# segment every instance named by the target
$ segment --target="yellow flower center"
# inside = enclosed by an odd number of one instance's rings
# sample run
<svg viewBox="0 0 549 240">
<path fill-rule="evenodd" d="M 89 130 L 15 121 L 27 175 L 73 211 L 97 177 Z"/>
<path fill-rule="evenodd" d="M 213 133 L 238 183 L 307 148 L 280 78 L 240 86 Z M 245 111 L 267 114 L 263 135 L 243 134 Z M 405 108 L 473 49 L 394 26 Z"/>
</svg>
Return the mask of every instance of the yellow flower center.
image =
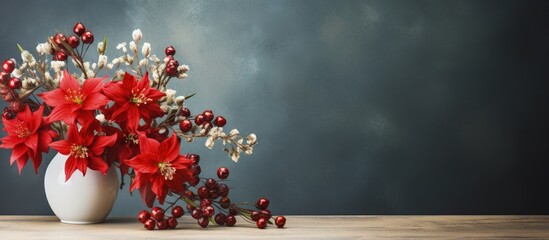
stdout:
<svg viewBox="0 0 549 240">
<path fill-rule="evenodd" d="M 138 106 L 141 104 L 146 104 L 152 100 L 151 98 L 147 98 L 145 94 L 143 92 L 144 89 L 138 89 L 136 90 L 132 89 L 131 94 L 130 102 L 135 104 Z"/>
<path fill-rule="evenodd" d="M 160 173 L 164 176 L 165 180 L 172 180 L 173 178 L 174 173 L 175 175 L 176 169 L 173 167 L 172 167 L 171 163 L 163 162 L 157 163 L 160 170 Z"/>
<path fill-rule="evenodd" d="M 127 142 L 125 143 L 132 143 L 136 145 L 140 144 L 139 143 L 138 135 L 137 134 L 129 133 L 126 137 L 125 141 Z"/>
<path fill-rule="evenodd" d="M 20 138 L 25 138 L 31 135 L 32 133 L 23 122 L 20 122 L 17 126 L 15 131 L 16 135 Z"/>
<path fill-rule="evenodd" d="M 83 96 L 80 90 L 75 91 L 70 89 L 66 92 L 65 97 L 65 99 L 68 101 L 73 102 L 77 104 L 82 104 L 83 102 Z"/>
<path fill-rule="evenodd" d="M 70 154 L 78 158 L 87 158 L 88 156 L 88 148 L 82 145 L 78 145 L 74 144 L 71 147 Z"/>
</svg>

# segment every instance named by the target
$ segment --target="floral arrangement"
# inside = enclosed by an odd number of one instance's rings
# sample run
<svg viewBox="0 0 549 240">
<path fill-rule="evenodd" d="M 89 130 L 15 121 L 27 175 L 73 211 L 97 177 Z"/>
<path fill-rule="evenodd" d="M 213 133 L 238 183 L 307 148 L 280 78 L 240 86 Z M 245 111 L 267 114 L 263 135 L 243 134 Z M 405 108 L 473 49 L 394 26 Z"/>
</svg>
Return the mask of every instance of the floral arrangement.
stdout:
<svg viewBox="0 0 549 240">
<path fill-rule="evenodd" d="M 238 215 L 262 228 L 273 220 L 277 227 L 284 227 L 286 220 L 283 216 L 273 217 L 268 209 L 269 199 L 261 198 L 248 209 L 245 204 L 230 203 L 229 188 L 224 181 L 230 175 L 227 167 L 220 167 L 217 171 L 217 178 L 201 178 L 200 158 L 199 154 L 180 154 L 180 146 L 184 140 L 190 144 L 197 138 L 206 138 L 205 147 L 212 149 L 216 141 L 221 142 L 224 150 L 233 161 L 238 161 L 241 153 L 251 155 L 258 140 L 253 133 L 242 138 L 238 130 L 224 131 L 227 120 L 209 110 L 193 115 L 187 106 L 187 102 L 194 94 L 176 96 L 176 91 L 167 87 L 171 79 L 185 79 L 189 70 L 188 65 L 180 65 L 175 58 L 176 49 L 170 46 L 165 49 L 165 56 L 161 57 L 152 54 L 151 45 L 146 42 L 141 44 L 142 34 L 139 29 L 133 31 L 131 42 L 118 44 L 116 48 L 121 54 L 109 62 L 107 55 L 107 37 L 97 43 L 98 60 L 91 63 L 86 60 L 86 54 L 94 42 L 94 34 L 81 23 L 77 23 L 73 29 L 74 35 L 68 36 L 62 33 L 57 33 L 36 46 L 37 57 L 18 45 L 21 55 L 20 64 L 14 59 L 4 60 L 0 74 L 0 95 L 8 104 L 1 116 L 7 136 L 3 137 L 0 147 L 12 150 L 10 164 L 16 163 L 19 171 L 31 160 L 36 173 L 42 162 L 42 153 L 47 153 L 50 147 L 68 157 L 64 170 L 67 181 L 76 170 L 85 175 L 88 168 L 105 174 L 113 164 L 120 170 L 122 178 L 121 189 L 124 185 L 124 176 L 128 175 L 131 180 L 129 191 L 138 190 L 143 201 L 151 210 L 143 210 L 138 215 L 139 220 L 148 230 L 174 228 L 178 225 L 177 219 L 188 211 L 201 227 L 207 227 L 210 222 L 220 225 L 234 226 Z M 177 203 L 181 201 L 186 205 L 186 211 Z M 162 206 L 154 206 L 156 201 Z"/>
</svg>

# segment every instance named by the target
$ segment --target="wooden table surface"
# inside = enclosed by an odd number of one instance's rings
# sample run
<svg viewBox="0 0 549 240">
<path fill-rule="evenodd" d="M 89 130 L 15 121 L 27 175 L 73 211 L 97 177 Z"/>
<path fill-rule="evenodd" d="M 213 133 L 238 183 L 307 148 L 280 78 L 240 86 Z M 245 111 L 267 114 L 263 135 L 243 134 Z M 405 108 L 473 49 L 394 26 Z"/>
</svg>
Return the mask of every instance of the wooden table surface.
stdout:
<svg viewBox="0 0 549 240">
<path fill-rule="evenodd" d="M 316 239 L 339 239 L 416 238 L 438 238 L 442 239 L 455 238 L 542 238 L 549 239 L 549 216 L 287 216 L 287 226 L 283 229 L 279 229 L 270 225 L 267 229 L 261 230 L 239 218 L 236 227 L 229 227 L 211 226 L 202 230 L 190 216 L 184 216 L 180 222 L 177 229 L 148 231 L 143 228 L 141 224 L 132 218 L 109 218 L 105 223 L 88 225 L 73 225 L 60 223 L 55 216 L 15 216 L 5 215 L 0 217 L 0 239 L 159 239 Z"/>
</svg>

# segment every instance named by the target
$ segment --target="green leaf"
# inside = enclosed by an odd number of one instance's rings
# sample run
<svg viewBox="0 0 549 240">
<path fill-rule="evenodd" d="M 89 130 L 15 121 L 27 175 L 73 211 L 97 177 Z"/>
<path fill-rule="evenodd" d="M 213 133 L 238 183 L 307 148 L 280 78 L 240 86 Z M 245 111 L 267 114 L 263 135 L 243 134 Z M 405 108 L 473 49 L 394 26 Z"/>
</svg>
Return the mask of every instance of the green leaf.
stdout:
<svg viewBox="0 0 549 240">
<path fill-rule="evenodd" d="M 104 55 L 107 49 L 107 37 L 108 36 L 104 35 L 103 44 L 103 48 L 100 54 L 103 55 Z"/>
<path fill-rule="evenodd" d="M 195 93 L 192 94 L 188 96 L 185 96 L 185 100 L 186 100 L 194 96 L 195 95 L 197 94 Z"/>
<path fill-rule="evenodd" d="M 19 51 L 22 53 L 24 50 L 20 44 L 17 44 Z"/>
</svg>

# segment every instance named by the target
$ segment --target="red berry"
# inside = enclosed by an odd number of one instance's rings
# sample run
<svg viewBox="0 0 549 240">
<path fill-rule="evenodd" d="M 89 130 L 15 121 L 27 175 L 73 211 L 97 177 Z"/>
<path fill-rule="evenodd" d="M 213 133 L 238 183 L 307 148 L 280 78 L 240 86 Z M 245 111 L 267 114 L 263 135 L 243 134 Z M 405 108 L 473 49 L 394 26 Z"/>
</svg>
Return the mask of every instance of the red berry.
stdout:
<svg viewBox="0 0 549 240">
<path fill-rule="evenodd" d="M 263 229 L 266 228 L 267 224 L 267 220 L 264 218 L 260 218 L 256 223 L 256 224 L 259 229 Z"/>
<path fill-rule="evenodd" d="M 202 207 L 211 206 L 212 202 L 212 200 L 207 198 L 206 199 L 202 199 L 200 203 L 201 208 Z"/>
<path fill-rule="evenodd" d="M 230 216 L 226 216 L 225 222 L 226 226 L 234 226 L 236 223 L 236 219 L 234 215 L 228 215 Z"/>
<path fill-rule="evenodd" d="M 250 216 L 253 221 L 257 221 L 259 220 L 261 216 L 260 217 L 260 212 L 256 211 L 252 211 L 251 215 Z"/>
<path fill-rule="evenodd" d="M 151 211 L 151 214 L 154 219 L 159 220 L 163 219 L 164 215 L 164 210 L 162 208 L 158 207 L 153 207 Z"/>
<path fill-rule="evenodd" d="M 66 53 L 62 51 L 58 51 L 56 54 L 56 59 L 59 61 L 63 61 L 67 60 L 68 57 Z"/>
<path fill-rule="evenodd" d="M 199 115 L 195 116 L 195 123 L 198 125 L 202 125 L 204 121 L 204 116 L 201 114 L 197 114 Z"/>
<path fill-rule="evenodd" d="M 8 120 L 14 119 L 16 117 L 16 113 L 15 113 L 12 111 L 4 111 L 2 116 Z"/>
<path fill-rule="evenodd" d="M 13 77 L 11 78 L 10 78 L 8 82 L 8 86 L 12 89 L 18 89 L 22 87 L 22 81 L 20 79 Z"/>
<path fill-rule="evenodd" d="M 172 229 L 176 228 L 176 227 L 178 224 L 178 222 L 176 218 L 174 217 L 170 217 L 169 219 L 168 217 L 167 224 L 168 222 L 168 227 Z"/>
<path fill-rule="evenodd" d="M 207 131 L 211 130 L 213 128 L 213 124 L 210 122 L 205 122 L 204 124 L 203 122 L 202 128 L 206 130 Z"/>
<path fill-rule="evenodd" d="M 209 197 L 213 199 L 217 199 L 219 197 L 219 193 L 218 195 L 217 190 L 213 190 L 213 189 L 209 191 Z"/>
<path fill-rule="evenodd" d="M 219 179 L 225 179 L 229 176 L 229 172 L 228 168 L 224 167 L 219 167 L 217 171 L 217 175 Z"/>
<path fill-rule="evenodd" d="M 197 183 L 200 183 L 200 178 L 197 176 L 195 176 L 193 180 L 191 181 L 193 182 L 189 182 L 191 186 L 195 186 L 199 184 Z"/>
<path fill-rule="evenodd" d="M 138 215 L 138 219 L 141 223 L 145 223 L 147 220 L 151 218 L 151 214 L 147 211 L 145 210 L 141 210 L 143 211 L 140 211 Z"/>
<path fill-rule="evenodd" d="M 208 198 L 209 196 L 209 191 L 205 186 L 201 186 L 203 187 L 198 188 L 197 192 L 198 196 L 202 199 Z"/>
<path fill-rule="evenodd" d="M 193 160 L 193 164 L 198 164 L 200 161 L 200 155 L 196 154 L 190 154 L 189 158 L 192 160 Z"/>
<path fill-rule="evenodd" d="M 4 61 L 2 67 L 3 71 L 5 71 L 7 73 L 12 73 L 15 68 L 15 62 L 13 60 L 9 59 Z"/>
<path fill-rule="evenodd" d="M 211 206 L 207 206 L 202 209 L 202 211 L 204 216 L 206 217 L 210 217 L 214 215 L 215 211 L 215 209 Z"/>
<path fill-rule="evenodd" d="M 79 38 L 77 36 L 73 35 L 68 38 L 68 45 L 72 47 L 73 49 L 78 47 L 80 42 Z"/>
<path fill-rule="evenodd" d="M 261 218 L 270 219 L 272 216 L 271 212 L 268 210 L 261 210 L 260 212 L 260 216 Z"/>
<path fill-rule="evenodd" d="M 191 166 L 191 171 L 193 175 L 194 176 L 198 176 L 201 172 L 201 168 L 198 164 L 194 164 L 192 165 Z"/>
<path fill-rule="evenodd" d="M 196 207 L 192 205 L 188 204 L 187 203 L 186 207 L 188 211 L 192 213 L 193 210 L 197 208 Z"/>
<path fill-rule="evenodd" d="M 90 31 L 86 31 L 86 33 L 85 31 L 81 37 L 83 43 L 86 44 L 90 44 L 94 42 L 94 36 Z"/>
<path fill-rule="evenodd" d="M 175 48 L 172 46 L 168 46 L 167 48 L 166 46 L 165 52 L 167 56 L 173 56 L 176 52 Z"/>
<path fill-rule="evenodd" d="M 229 198 L 227 197 L 222 197 L 219 201 L 221 207 L 225 209 L 229 208 L 231 202 Z"/>
<path fill-rule="evenodd" d="M 277 216 L 275 219 L 275 223 L 278 228 L 283 228 L 286 222 L 286 218 L 283 216 Z"/>
<path fill-rule="evenodd" d="M 10 74 L 6 72 L 2 72 L 4 71 L 0 72 L 0 84 L 4 84 L 9 80 L 10 76 Z"/>
<path fill-rule="evenodd" d="M 229 193 L 229 188 L 226 184 L 220 183 L 222 184 L 218 184 L 218 186 L 217 190 L 219 195 L 223 197 L 227 197 Z"/>
<path fill-rule="evenodd" d="M 23 104 L 22 104 L 18 101 L 13 101 L 9 103 L 9 109 L 15 112 L 20 112 L 24 110 L 24 108 Z"/>
<path fill-rule="evenodd" d="M 217 187 L 218 185 L 216 180 L 212 178 L 208 178 L 210 179 L 207 179 L 206 184 L 205 184 L 207 188 L 211 189 L 212 191 L 213 189 L 217 190 Z"/>
<path fill-rule="evenodd" d="M 59 47 L 63 49 L 66 47 L 62 44 L 67 42 L 67 38 L 61 33 L 58 33 L 54 36 L 53 41 L 58 47 Z"/>
<path fill-rule="evenodd" d="M 218 213 L 215 217 L 214 219 L 217 224 L 220 225 L 224 225 L 226 221 L 226 216 L 222 213 Z"/>
<path fill-rule="evenodd" d="M 181 121 L 179 125 L 181 131 L 184 132 L 189 132 L 192 128 L 192 123 L 189 119 L 185 119 Z"/>
<path fill-rule="evenodd" d="M 2 99 L 3 99 L 7 102 L 12 102 L 14 99 L 13 94 L 11 92 L 7 92 L 2 94 Z"/>
<path fill-rule="evenodd" d="M 180 110 L 180 115 L 184 117 L 189 117 L 191 114 L 190 110 L 186 107 L 182 107 Z"/>
<path fill-rule="evenodd" d="M 158 229 L 163 230 L 168 228 L 168 221 L 166 219 L 162 219 L 158 221 L 157 220 L 157 225 Z"/>
<path fill-rule="evenodd" d="M 76 35 L 81 36 L 83 35 L 85 31 L 85 27 L 82 23 L 78 22 L 74 25 L 73 31 Z"/>
<path fill-rule="evenodd" d="M 225 126 L 227 121 L 226 120 L 225 118 L 221 116 L 217 116 L 214 121 L 215 125 L 219 127 L 221 127 Z"/>
<path fill-rule="evenodd" d="M 230 206 L 229 209 L 229 214 L 232 215 L 236 215 L 238 214 L 238 210 L 233 206 Z"/>
<path fill-rule="evenodd" d="M 202 217 L 203 214 L 201 209 L 196 208 L 196 209 L 193 210 L 191 214 L 192 217 L 196 219 L 200 219 L 198 218 Z"/>
<path fill-rule="evenodd" d="M 176 218 L 179 218 L 183 216 L 184 215 L 184 211 L 182 207 L 180 206 L 175 206 L 172 210 L 172 216 Z"/>
<path fill-rule="evenodd" d="M 172 77 L 177 75 L 177 67 L 173 66 L 167 66 L 165 72 L 166 70 L 166 73 L 167 75 Z"/>
<path fill-rule="evenodd" d="M 149 219 L 145 221 L 144 226 L 146 229 L 150 230 L 154 230 L 156 226 L 156 221 L 152 219 Z"/>
<path fill-rule="evenodd" d="M 214 115 L 212 111 L 213 110 L 205 110 L 202 114 L 204 117 L 204 121 L 209 122 L 210 122 L 214 119 Z"/>
<path fill-rule="evenodd" d="M 256 204 L 256 207 L 261 210 L 264 210 L 268 208 L 269 204 L 269 200 L 266 198 L 262 198 L 258 199 L 258 200 Z"/>
<path fill-rule="evenodd" d="M 206 228 L 207 227 L 209 223 L 209 219 L 206 217 L 202 217 L 198 219 L 198 223 L 202 228 Z"/>
</svg>

